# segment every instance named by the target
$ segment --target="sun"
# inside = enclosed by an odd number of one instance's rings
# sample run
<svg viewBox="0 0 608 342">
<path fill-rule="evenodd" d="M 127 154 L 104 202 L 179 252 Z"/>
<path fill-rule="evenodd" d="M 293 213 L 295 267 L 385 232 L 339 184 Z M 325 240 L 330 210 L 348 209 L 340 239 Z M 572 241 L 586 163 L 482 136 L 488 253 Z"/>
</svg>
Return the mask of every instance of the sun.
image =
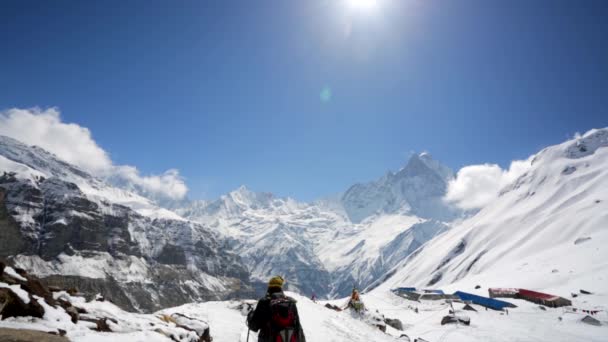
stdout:
<svg viewBox="0 0 608 342">
<path fill-rule="evenodd" d="M 349 7 L 353 9 L 365 11 L 369 11 L 375 9 L 378 5 L 378 0 L 346 0 Z"/>
</svg>

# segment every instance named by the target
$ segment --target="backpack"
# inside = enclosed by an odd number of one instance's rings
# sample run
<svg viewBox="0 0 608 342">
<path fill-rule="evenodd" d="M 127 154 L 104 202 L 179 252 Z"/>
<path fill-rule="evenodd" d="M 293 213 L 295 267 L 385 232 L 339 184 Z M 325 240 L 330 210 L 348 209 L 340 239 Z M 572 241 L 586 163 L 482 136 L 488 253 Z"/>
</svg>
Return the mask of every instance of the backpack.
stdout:
<svg viewBox="0 0 608 342">
<path fill-rule="evenodd" d="M 296 331 L 297 325 L 297 317 L 295 303 L 293 300 L 284 296 L 272 296 L 270 301 L 271 325 L 272 334 L 273 338 L 273 342 L 299 342 L 298 335 Z"/>
</svg>

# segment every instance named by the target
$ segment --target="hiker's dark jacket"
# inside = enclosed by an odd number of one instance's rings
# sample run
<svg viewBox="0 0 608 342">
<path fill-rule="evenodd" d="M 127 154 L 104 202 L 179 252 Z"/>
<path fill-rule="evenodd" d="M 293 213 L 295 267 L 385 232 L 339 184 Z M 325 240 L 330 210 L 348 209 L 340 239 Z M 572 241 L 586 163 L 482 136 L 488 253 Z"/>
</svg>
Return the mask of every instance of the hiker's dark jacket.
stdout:
<svg viewBox="0 0 608 342">
<path fill-rule="evenodd" d="M 258 301 L 256 308 L 248 315 L 247 324 L 250 329 L 255 332 L 259 331 L 258 336 L 258 342 L 274 342 L 271 321 L 270 302 L 272 298 L 283 297 L 293 301 L 295 304 L 295 299 L 285 296 L 282 290 L 270 288 L 266 296 Z M 296 322 L 295 331 L 298 342 L 306 342 L 297 310 L 294 303 L 295 318 Z"/>
</svg>

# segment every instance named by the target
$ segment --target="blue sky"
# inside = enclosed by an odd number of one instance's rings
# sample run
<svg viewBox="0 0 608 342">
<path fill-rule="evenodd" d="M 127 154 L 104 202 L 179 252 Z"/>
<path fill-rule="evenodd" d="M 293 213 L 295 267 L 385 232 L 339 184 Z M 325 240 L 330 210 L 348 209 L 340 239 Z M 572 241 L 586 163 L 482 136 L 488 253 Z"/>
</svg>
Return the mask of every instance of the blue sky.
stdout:
<svg viewBox="0 0 608 342">
<path fill-rule="evenodd" d="M 575 133 L 608 124 L 608 1 L 566 1 L 491 1 L 487 0 L 435 1 L 380 0 L 373 10 L 355 10 L 341 0 L 273 1 L 1 1 L 0 6 L 0 108 L 58 107 L 63 121 L 89 128 L 96 142 L 109 153 L 114 163 L 135 165 L 145 174 L 157 174 L 176 167 L 189 185 L 191 198 L 214 198 L 243 184 L 253 189 L 307 200 L 344 190 L 354 182 L 372 180 L 403 165 L 412 151 L 426 151 L 455 170 L 466 165 L 490 162 L 506 167 L 511 160 L 524 158 L 545 146 L 561 142 Z"/>
</svg>

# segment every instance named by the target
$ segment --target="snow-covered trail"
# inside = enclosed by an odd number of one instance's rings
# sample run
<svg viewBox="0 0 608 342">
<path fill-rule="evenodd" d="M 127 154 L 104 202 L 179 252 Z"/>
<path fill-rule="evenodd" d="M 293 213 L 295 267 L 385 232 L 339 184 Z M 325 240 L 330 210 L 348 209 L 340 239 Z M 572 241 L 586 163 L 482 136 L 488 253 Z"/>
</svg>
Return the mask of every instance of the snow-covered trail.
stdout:
<svg viewBox="0 0 608 342">
<path fill-rule="evenodd" d="M 322 303 L 314 303 L 310 299 L 291 293 L 287 293 L 298 301 L 298 310 L 307 341 L 344 342 L 396 341 L 395 337 L 385 333 L 361 320 L 354 318 L 347 312 L 338 312 L 325 308 Z M 210 302 L 195 304 L 189 304 L 161 311 L 163 313 L 172 313 L 177 312 L 207 321 L 211 327 L 211 334 L 215 342 L 246 342 L 247 336 L 247 328 L 245 323 L 246 312 L 242 311 L 240 306 L 242 302 L 234 301 L 230 302 Z M 257 334 L 250 331 L 249 342 L 257 341 Z"/>
</svg>

